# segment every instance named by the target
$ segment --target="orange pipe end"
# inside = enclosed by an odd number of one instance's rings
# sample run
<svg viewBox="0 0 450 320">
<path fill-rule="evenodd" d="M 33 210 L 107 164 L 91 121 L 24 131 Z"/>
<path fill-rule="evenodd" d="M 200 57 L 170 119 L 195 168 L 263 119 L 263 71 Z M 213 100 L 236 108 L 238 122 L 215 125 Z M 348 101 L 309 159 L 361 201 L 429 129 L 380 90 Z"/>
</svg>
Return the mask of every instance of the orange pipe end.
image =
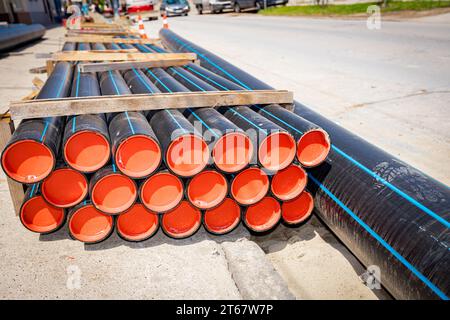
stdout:
<svg viewBox="0 0 450 320">
<path fill-rule="evenodd" d="M 225 133 L 217 142 L 213 148 L 212 155 L 215 165 L 224 172 L 231 173 L 239 171 L 248 165 L 253 155 L 254 150 L 253 145 L 249 137 L 243 133 L 239 132 Z"/>
<path fill-rule="evenodd" d="M 277 172 L 273 177 L 271 185 L 271 190 L 274 196 L 283 201 L 291 200 L 301 194 L 301 192 L 305 189 L 307 182 L 307 175 L 304 169 L 297 165 L 293 164 L 284 169 Z"/>
<path fill-rule="evenodd" d="M 282 204 L 282 216 L 284 221 L 289 224 L 297 224 L 302 222 L 306 220 L 312 213 L 314 206 L 314 201 L 312 196 L 309 192 L 303 191 L 297 198 L 287 201 Z"/>
<path fill-rule="evenodd" d="M 111 233 L 113 229 L 113 219 L 112 217 L 102 213 L 96 209 L 93 205 L 87 205 L 74 212 L 70 218 L 69 223 L 69 231 L 73 238 L 82 242 L 89 243 L 95 243 L 106 239 Z"/>
<path fill-rule="evenodd" d="M 161 150 L 159 144 L 151 137 L 140 135 L 132 136 L 125 140 L 118 146 L 115 157 L 115 161 L 120 171 L 129 176 L 135 178 L 142 178 L 147 176 L 154 172 L 159 167 L 161 160 Z"/>
<path fill-rule="evenodd" d="M 215 208 L 207 210 L 204 215 L 204 225 L 207 230 L 212 233 L 217 234 L 225 234 L 233 230 L 240 222 L 241 210 L 239 206 L 235 201 L 230 198 L 226 198 L 220 205 Z"/>
<path fill-rule="evenodd" d="M 182 201 L 179 206 L 163 215 L 161 224 L 164 232 L 170 237 L 179 239 L 191 236 L 199 229 L 201 222 L 201 214 L 200 210 L 194 207 L 187 201 Z"/>
<path fill-rule="evenodd" d="M 323 130 L 319 129 L 315 129 L 305 133 L 299 140 L 297 144 L 297 159 L 303 166 L 308 167 L 314 167 L 320 164 L 325 160 L 329 153 L 331 146 L 331 142 L 328 133 Z"/>
<path fill-rule="evenodd" d="M 168 167 L 176 174 L 180 176 L 187 177 L 193 176 L 203 170 L 207 164 L 209 159 L 209 150 L 205 141 L 201 138 L 192 134 L 188 134 L 186 135 L 182 135 L 171 142 L 168 148 L 166 157 Z"/>
<path fill-rule="evenodd" d="M 2 155 L 2 165 L 5 172 L 9 177 L 21 183 L 30 184 L 41 181 L 51 173 L 55 164 L 55 159 L 51 150 L 45 145 L 39 142 L 32 140 L 20 140 L 8 146 L 4 151 Z"/>
<path fill-rule="evenodd" d="M 81 172 L 92 172 L 97 170 L 104 166 L 108 162 L 110 155 L 110 145 L 107 139 L 102 135 L 92 131 L 79 131 L 70 137 L 67 141 L 64 147 L 64 157 L 69 166 Z"/>
<path fill-rule="evenodd" d="M 57 230 L 64 222 L 65 216 L 64 209 L 55 207 L 47 203 L 42 196 L 36 196 L 24 202 L 21 208 L 20 213 L 20 219 L 22 223 L 25 227 L 31 231 L 38 233 L 48 233 Z"/>
<path fill-rule="evenodd" d="M 147 209 L 143 205 L 138 203 L 133 205 L 131 209 L 124 213 L 120 215 L 117 220 L 117 230 L 120 236 L 126 240 L 135 241 L 141 241 L 147 239 L 155 234 L 159 226 L 159 219 L 157 214 L 152 212 Z"/>
<path fill-rule="evenodd" d="M 286 132 L 277 132 L 269 135 L 263 140 L 259 147 L 258 154 L 259 160 L 262 166 L 267 169 L 273 171 L 277 171 L 285 168 L 291 164 L 295 157 L 296 151 L 296 144 L 294 139 L 291 135 Z"/>
<path fill-rule="evenodd" d="M 257 203 L 248 207 L 245 214 L 244 221 L 248 228 L 256 232 L 264 232 L 269 230 L 277 224 L 281 217 L 281 209 L 280 205 L 278 201 L 271 197 L 266 197 Z"/>
<path fill-rule="evenodd" d="M 255 203 L 261 200 L 267 193 L 269 189 L 269 180 L 267 175 L 264 171 L 259 168 L 255 167 L 251 167 L 239 173 L 233 180 L 231 186 L 231 193 L 233 197 L 239 204 L 246 205 L 250 205 Z"/>
<path fill-rule="evenodd" d="M 149 210 L 157 212 L 165 212 L 174 208 L 179 204 L 183 197 L 183 185 L 180 179 L 174 175 L 168 172 L 159 172 L 148 178 L 143 184 L 140 191 L 140 198 L 142 202 Z"/>
<path fill-rule="evenodd" d="M 100 179 L 93 187 L 91 197 L 92 201 L 96 208 L 105 213 L 110 214 L 119 214 L 129 209 L 136 200 L 137 194 L 136 186 L 132 179 L 121 174 L 110 174 Z"/>
<path fill-rule="evenodd" d="M 213 208 L 222 202 L 225 198 L 228 192 L 228 183 L 224 176 L 216 171 L 212 170 L 207 170 L 197 174 L 197 175 L 192 178 L 187 188 L 187 196 L 189 201 L 198 208 L 205 209 Z"/>
<path fill-rule="evenodd" d="M 88 190 L 88 183 L 86 177 L 81 173 L 69 168 L 61 168 L 54 171 L 46 178 L 42 184 L 41 191 L 45 200 L 54 206 L 64 208 L 71 207 L 81 202 L 86 197 Z"/>
</svg>

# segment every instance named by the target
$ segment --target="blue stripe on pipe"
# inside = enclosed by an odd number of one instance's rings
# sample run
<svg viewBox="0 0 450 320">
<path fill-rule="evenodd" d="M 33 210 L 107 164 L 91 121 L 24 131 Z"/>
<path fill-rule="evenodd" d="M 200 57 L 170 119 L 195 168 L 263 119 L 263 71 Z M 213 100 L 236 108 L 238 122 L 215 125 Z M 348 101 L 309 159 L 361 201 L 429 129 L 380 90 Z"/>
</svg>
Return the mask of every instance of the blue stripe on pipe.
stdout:
<svg viewBox="0 0 450 320">
<path fill-rule="evenodd" d="M 231 111 L 236 115 L 237 115 L 245 121 L 252 125 L 260 130 L 262 129 L 256 124 L 245 117 L 243 116 L 239 113 L 233 109 L 231 108 L 227 109 Z"/>
<path fill-rule="evenodd" d="M 328 189 L 321 183 L 310 173 L 308 173 L 309 178 L 316 184 L 334 201 L 348 214 L 357 222 L 373 237 L 382 245 L 404 265 L 414 274 L 422 281 L 435 293 L 442 299 L 449 300 L 449 298 L 427 278 L 421 273 L 412 265 L 400 254 L 393 248 L 372 229 L 364 222 L 351 210 L 344 204 Z"/>
<path fill-rule="evenodd" d="M 230 90 L 226 87 L 215 81 L 202 73 L 199 72 L 192 68 L 188 66 L 186 68 L 200 76 L 208 80 L 219 87 L 225 90 L 225 91 L 229 91 Z"/>
<path fill-rule="evenodd" d="M 132 69 L 134 73 L 135 73 L 142 84 L 152 93 L 154 93 L 154 92 L 150 86 L 146 83 L 142 77 L 137 71 L 134 67 Z"/>
<path fill-rule="evenodd" d="M 205 92 L 206 90 L 202 88 L 202 87 L 198 85 L 194 82 L 185 76 L 178 72 L 175 68 L 171 67 L 169 69 L 173 70 L 175 73 L 193 85 L 202 91 Z"/>
<path fill-rule="evenodd" d="M 113 162 L 112 165 L 112 169 L 115 174 L 117 170 L 116 171 L 116 166 Z"/>
<path fill-rule="evenodd" d="M 33 184 L 32 187 L 30 194 L 30 199 L 32 197 L 34 192 L 35 192 L 36 186 L 38 184 Z"/>
<path fill-rule="evenodd" d="M 76 132 L 75 131 L 76 125 L 76 116 L 73 117 L 72 129 L 72 133 Z"/>
<path fill-rule="evenodd" d="M 333 144 L 331 146 L 332 149 L 358 167 L 371 176 L 379 182 L 383 184 L 396 193 L 425 213 L 434 218 L 448 228 L 450 228 L 450 223 L 446 220 L 425 206 L 415 199 L 410 196 L 372 171 Z M 302 134 L 302 132 L 287 123 L 274 115 L 258 106 L 262 110 L 266 113 L 287 125 L 294 130 Z"/>
<path fill-rule="evenodd" d="M 374 231 L 346 206 L 333 194 L 323 185 L 310 173 L 308 173 L 311 179 L 323 190 L 329 195 L 331 199 L 344 209 L 356 221 L 373 236 L 374 236 L 376 240 L 383 244 L 386 248 L 390 247 L 389 251 L 402 263 L 422 281 L 436 293 L 439 297 L 448 301 L 448 297 L 424 276 L 402 256 L 396 251 Z M 390 185 L 396 189 L 392 189 L 396 192 L 401 192 L 400 195 L 405 192 L 403 192 L 371 171 L 355 160 L 333 145 L 331 146 L 335 151 L 339 150 L 343 156 L 352 161 L 352 163 L 357 164 L 362 169 L 375 177 L 379 181 L 383 183 L 388 186 Z M 302 132 L 288 124 L 270 113 L 272 116 L 280 120 L 288 125 L 288 126 L 301 133 Z M 405 194 L 408 197 L 403 197 L 408 200 L 409 196 Z M 264 110 L 267 113 L 269 113 L 268 111 Z M 424 206 L 424 208 L 429 209 Z M 411 200 L 417 201 L 413 199 Z"/>
<path fill-rule="evenodd" d="M 168 92 L 172 92 L 156 75 L 148 68 L 144 69 L 149 72 L 152 77 L 165 88 Z"/>
<path fill-rule="evenodd" d="M 45 126 L 40 138 L 40 141 L 43 142 L 45 137 L 45 135 L 47 131 L 49 124 L 49 123 L 47 120 L 45 123 Z"/>
<path fill-rule="evenodd" d="M 108 72 L 114 87 L 117 95 L 121 95 L 119 91 L 116 83 L 113 77 L 112 72 L 110 69 Z"/>
</svg>

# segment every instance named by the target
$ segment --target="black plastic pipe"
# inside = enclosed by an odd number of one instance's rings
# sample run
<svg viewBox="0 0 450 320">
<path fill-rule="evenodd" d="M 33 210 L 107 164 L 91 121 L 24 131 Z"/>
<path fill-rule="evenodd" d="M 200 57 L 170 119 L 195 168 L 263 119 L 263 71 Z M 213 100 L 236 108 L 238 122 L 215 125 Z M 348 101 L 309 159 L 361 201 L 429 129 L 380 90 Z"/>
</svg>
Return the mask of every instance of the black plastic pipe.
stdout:
<svg viewBox="0 0 450 320">
<path fill-rule="evenodd" d="M 103 213 L 97 210 L 91 201 L 87 200 L 70 209 L 68 215 L 68 219 L 67 227 L 69 234 L 73 239 L 89 244 L 94 244 L 106 240 L 111 235 L 114 230 L 115 221 L 114 217 Z M 85 226 L 90 226 L 89 228 L 85 228 Z"/>
<path fill-rule="evenodd" d="M 47 177 L 54 168 L 59 152 L 65 117 L 49 117 L 45 118 L 29 119 L 21 121 L 2 153 L 2 168 L 9 177 L 21 183 L 29 184 L 38 182 Z M 36 98 L 37 99 L 59 98 L 68 96 L 72 77 L 72 65 L 67 62 L 58 62 Z"/>
<path fill-rule="evenodd" d="M 64 225 L 66 218 L 66 211 L 62 208 L 56 208 L 45 201 L 41 193 L 41 184 L 39 183 L 29 185 L 26 191 L 24 197 L 20 210 L 19 215 L 20 220 L 24 227 L 33 232 L 42 234 L 46 234 L 54 232 Z"/>
<path fill-rule="evenodd" d="M 96 209 L 106 214 L 112 215 L 116 215 L 126 211 L 134 204 L 137 198 L 137 185 L 135 181 L 129 177 L 121 173 L 114 164 L 103 167 L 97 171 L 91 178 L 89 182 L 89 196 Z"/>
<path fill-rule="evenodd" d="M 450 189 L 416 169 L 353 134 L 308 108 L 299 102 L 295 102 L 295 113 L 320 126 L 330 134 L 333 142 L 328 160 L 320 166 L 311 170 L 309 175 L 310 187 L 314 193 L 316 213 L 332 230 L 337 236 L 364 265 L 379 268 L 381 275 L 381 283 L 394 297 L 402 299 L 431 299 L 435 298 L 448 299 L 450 294 L 450 279 L 448 275 L 450 257 L 448 253 L 449 243 Z M 272 89 L 268 85 L 211 53 L 180 37 L 171 31 L 164 29 L 159 33 L 164 45 L 174 52 L 194 52 L 199 56 L 202 66 L 233 81 L 249 90 L 264 89 Z"/>
<path fill-rule="evenodd" d="M 64 159 L 68 165 L 77 170 L 88 173 L 93 172 L 104 166 L 109 161 L 111 145 L 105 114 L 82 114 L 84 115 L 69 116 L 66 124 L 63 139 L 63 155 Z M 100 96 L 101 95 L 97 77 L 95 73 L 81 73 L 77 67 L 75 67 L 74 75 L 72 85 L 71 96 L 74 97 Z M 98 50 L 102 50 L 101 46 L 97 46 Z M 96 43 L 92 46 L 96 47 Z"/>
</svg>

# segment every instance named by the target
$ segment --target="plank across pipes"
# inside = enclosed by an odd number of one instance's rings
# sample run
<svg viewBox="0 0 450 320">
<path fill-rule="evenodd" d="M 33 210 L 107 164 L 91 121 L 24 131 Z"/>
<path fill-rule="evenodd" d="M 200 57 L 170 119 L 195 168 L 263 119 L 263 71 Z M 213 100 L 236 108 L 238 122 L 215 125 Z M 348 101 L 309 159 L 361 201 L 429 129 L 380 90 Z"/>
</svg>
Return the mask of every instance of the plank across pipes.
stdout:
<svg viewBox="0 0 450 320">
<path fill-rule="evenodd" d="M 128 70 L 134 68 L 140 69 L 143 68 L 153 68 L 160 67 L 164 68 L 174 66 L 182 66 L 186 65 L 191 62 L 196 62 L 189 59 L 180 59 L 176 58 L 174 59 L 170 58 L 170 59 L 155 60 L 141 61 L 130 61 L 112 62 L 90 63 L 81 63 L 78 65 L 80 72 L 86 73 L 87 72 L 100 72 L 112 70 Z"/>
<path fill-rule="evenodd" d="M 51 60 L 54 61 L 155 61 L 173 59 L 182 59 L 192 61 L 197 60 L 197 55 L 194 53 L 154 53 L 132 52 L 114 52 L 110 51 L 106 52 L 96 51 L 61 51 L 53 54 Z"/>
<path fill-rule="evenodd" d="M 128 38 L 117 38 L 110 36 L 88 35 L 90 36 L 71 36 L 64 38 L 64 42 L 93 42 L 114 43 L 137 44 L 155 44 L 159 42 L 159 39 L 152 39 L 132 38 L 134 39 Z"/>
<path fill-rule="evenodd" d="M 270 104 L 274 103 L 283 105 L 289 109 L 293 102 L 293 93 L 285 90 L 256 90 L 252 91 L 222 91 L 200 92 L 163 93 L 153 94 L 139 94 L 116 96 L 82 97 L 72 98 L 50 99 L 11 102 L 9 106 L 11 118 L 15 120 L 32 118 L 99 113 L 131 111 L 152 110 L 177 108 L 198 107 L 211 107 L 245 105 L 260 104 Z"/>
</svg>

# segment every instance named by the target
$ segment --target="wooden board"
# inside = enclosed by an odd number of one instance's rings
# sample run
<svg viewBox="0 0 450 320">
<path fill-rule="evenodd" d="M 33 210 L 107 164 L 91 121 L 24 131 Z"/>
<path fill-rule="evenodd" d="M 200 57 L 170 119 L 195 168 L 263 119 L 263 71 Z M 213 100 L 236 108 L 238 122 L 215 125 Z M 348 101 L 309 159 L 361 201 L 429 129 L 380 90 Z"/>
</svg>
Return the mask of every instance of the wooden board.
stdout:
<svg viewBox="0 0 450 320">
<path fill-rule="evenodd" d="M 91 51 L 61 51 L 53 54 L 51 60 L 54 61 L 154 61 L 167 60 L 182 59 L 192 61 L 197 60 L 197 55 L 194 53 L 154 53 L 132 52 L 113 52 Z"/>
<path fill-rule="evenodd" d="M 147 94 L 140 94 L 117 96 L 83 97 L 73 98 L 49 99 L 13 102 L 9 104 L 10 113 L 13 120 L 22 119 L 44 117 L 112 112 L 135 111 L 166 109 L 172 108 L 234 106 L 238 105 L 269 104 L 275 103 L 285 105 L 293 105 L 293 93 L 285 90 L 256 90 L 254 91 L 222 91 L 200 92 L 169 93 Z"/>
<path fill-rule="evenodd" d="M 113 43 L 136 44 L 155 44 L 159 43 L 160 39 L 152 39 L 130 38 L 115 38 L 111 36 L 104 36 L 92 35 L 90 36 L 71 36 L 64 39 L 65 42 L 90 42 Z"/>
<path fill-rule="evenodd" d="M 102 30 L 79 30 L 73 29 L 67 31 L 66 35 L 70 36 L 77 35 L 109 35 L 114 36 L 112 35 L 122 36 L 126 36 L 130 34 L 130 32 L 125 30 L 118 30 L 120 29 L 114 30 L 106 30 L 108 29 Z"/>
<path fill-rule="evenodd" d="M 119 62 L 90 63 L 80 63 L 79 68 L 80 72 L 100 72 L 112 70 L 128 70 L 134 68 L 140 69 L 141 68 L 149 68 L 162 67 L 164 68 L 174 66 L 182 66 L 186 65 L 191 62 L 196 62 L 196 60 L 193 61 L 188 59 L 178 59 L 169 59 L 141 61 L 137 61 L 131 62 L 127 61 Z"/>
</svg>

